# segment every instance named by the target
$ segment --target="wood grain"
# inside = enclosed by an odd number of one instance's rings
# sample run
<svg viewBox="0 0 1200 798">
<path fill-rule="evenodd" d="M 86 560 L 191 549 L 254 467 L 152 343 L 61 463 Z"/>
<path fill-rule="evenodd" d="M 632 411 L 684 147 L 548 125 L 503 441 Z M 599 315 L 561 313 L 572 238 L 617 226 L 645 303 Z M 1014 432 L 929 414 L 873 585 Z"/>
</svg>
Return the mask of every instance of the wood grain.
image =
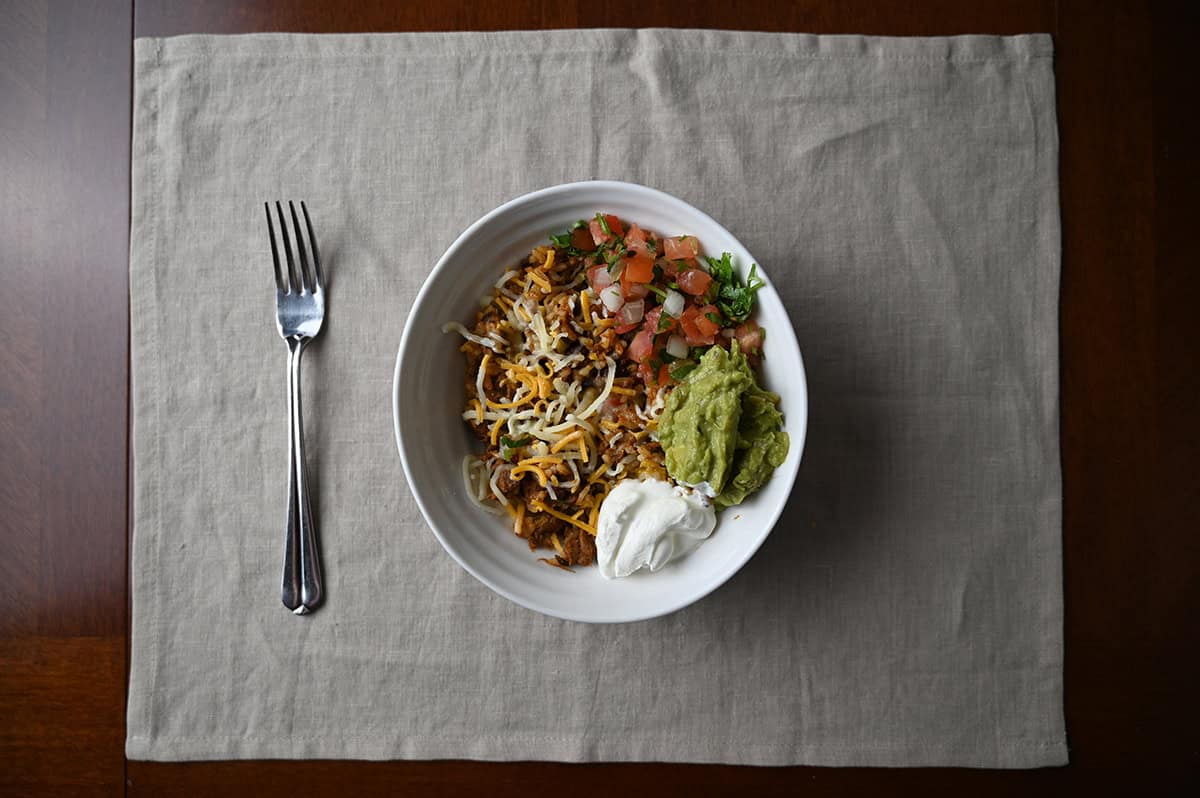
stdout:
<svg viewBox="0 0 1200 798">
<path fill-rule="evenodd" d="M 0 449 L 0 744 L 0 795 L 115 794 L 123 790 L 126 601 L 127 279 L 131 2 L 33 2 L 5 5 L 0 32 Z"/>
<path fill-rule="evenodd" d="M 129 45 L 131 4 L 30 3 L 3 26 L 3 181 L 2 314 L 4 401 L 0 414 L 5 451 L 0 478 L 4 499 L 5 556 L 0 559 L 0 599 L 18 611 L 0 614 L 0 632 L 51 635 L 123 635 L 125 626 L 126 437 L 128 336 L 127 265 L 131 72 Z"/>
<path fill-rule="evenodd" d="M 1197 420 L 1200 270 L 1188 236 L 1196 216 L 1196 127 L 1189 112 L 1195 90 L 1187 66 L 1197 25 L 1188 5 L 1038 0 L 995 2 L 677 2 L 658 0 L 587 2 L 330 3 L 325 0 L 140 0 L 133 3 L 27 2 L 6 10 L 0 33 L 0 351 L 0 602 L 0 795 L 265 795 L 528 794 L 532 785 L 553 785 L 581 796 L 652 790 L 660 796 L 703 794 L 955 794 L 1170 793 L 1182 790 L 1200 769 L 1193 722 L 1197 710 L 1195 618 L 1200 607 L 1200 468 L 1200 424 Z M 1061 319 L 1067 713 L 1072 764 L 1040 771 L 882 770 L 671 765 L 442 762 L 321 762 L 127 763 L 122 758 L 126 626 L 127 276 L 131 36 L 283 30 L 314 32 L 591 27 L 722 27 L 760 30 L 907 35 L 1048 31 L 1055 34 L 1064 258 Z"/>
<path fill-rule="evenodd" d="M 25 637 L 5 639 L 0 646 L 0 795 L 116 795 L 124 791 L 124 741 L 125 643 L 120 635 L 78 637 Z"/>
</svg>

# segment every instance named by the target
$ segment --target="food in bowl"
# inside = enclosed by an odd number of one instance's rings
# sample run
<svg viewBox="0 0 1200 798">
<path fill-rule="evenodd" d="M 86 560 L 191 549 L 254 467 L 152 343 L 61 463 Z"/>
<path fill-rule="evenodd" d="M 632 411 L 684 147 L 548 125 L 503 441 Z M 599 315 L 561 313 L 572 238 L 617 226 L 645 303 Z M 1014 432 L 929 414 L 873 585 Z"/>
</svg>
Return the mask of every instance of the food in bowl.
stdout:
<svg viewBox="0 0 1200 798">
<path fill-rule="evenodd" d="M 486 511 L 511 517 L 512 529 L 533 548 L 553 551 L 541 561 L 565 569 L 598 563 L 604 577 L 623 577 L 644 568 L 654 571 L 694 549 L 715 529 L 717 510 L 737 504 L 761 487 L 786 457 L 789 442 L 777 396 L 760 388 L 754 369 L 761 358 L 764 332 L 752 318 L 755 292 L 763 285 L 753 265 L 744 284 L 728 253 L 706 258 L 696 236 L 661 236 L 609 214 L 599 213 L 558 235 L 500 274 L 470 328 L 452 321 L 442 329 L 462 334 L 466 366 L 464 419 L 486 449 L 463 459 L 462 470 L 469 497 Z"/>
</svg>

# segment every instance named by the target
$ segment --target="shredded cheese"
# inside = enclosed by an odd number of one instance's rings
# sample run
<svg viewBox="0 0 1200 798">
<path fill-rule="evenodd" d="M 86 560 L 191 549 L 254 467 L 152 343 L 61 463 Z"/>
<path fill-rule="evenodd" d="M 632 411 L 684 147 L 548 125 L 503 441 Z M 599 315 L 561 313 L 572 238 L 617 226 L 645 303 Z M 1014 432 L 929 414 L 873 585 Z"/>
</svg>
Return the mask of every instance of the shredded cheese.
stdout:
<svg viewBox="0 0 1200 798">
<path fill-rule="evenodd" d="M 550 450 L 552 453 L 556 453 L 560 451 L 571 442 L 580 438 L 584 434 L 582 430 L 577 430 L 560 439 L 556 443 L 552 445 Z"/>
<path fill-rule="evenodd" d="M 539 500 L 534 499 L 530 502 L 539 512 L 544 512 L 552 516 L 586 531 L 594 536 L 596 534 L 594 526 L 592 526 L 547 506 Z"/>
<path fill-rule="evenodd" d="M 586 419 L 600 408 L 611 392 L 617 369 L 617 365 L 611 357 L 606 356 L 606 361 L 608 365 L 608 373 L 605 386 L 598 397 L 583 412 L 579 414 L 579 418 Z"/>
<path fill-rule="evenodd" d="M 585 329 L 591 326 L 591 322 L 590 299 L 588 290 L 585 290 L 580 293 L 581 312 L 584 320 L 582 325 Z"/>
<path fill-rule="evenodd" d="M 527 464 L 525 465 L 519 465 L 512 470 L 511 475 L 514 479 L 518 474 L 533 473 L 542 487 L 546 487 L 548 483 L 548 477 L 541 468 L 533 464 Z"/>
<path fill-rule="evenodd" d="M 543 455 L 541 456 L 534 456 L 523 459 L 518 462 L 518 466 L 534 464 L 540 465 L 545 464 L 558 465 L 564 463 L 564 458 L 552 455 Z"/>
<path fill-rule="evenodd" d="M 496 409 L 507 409 L 516 408 L 533 400 L 537 397 L 535 392 L 529 392 L 522 396 L 515 397 L 514 401 L 498 403 L 485 398 L 489 407 Z"/>
<path fill-rule="evenodd" d="M 472 333 L 461 324 L 457 322 L 450 322 L 443 325 L 442 330 L 443 333 L 456 332 L 468 340 L 497 352 L 500 351 L 501 345 L 493 340 L 476 335 Z"/>
<path fill-rule="evenodd" d="M 508 500 L 500 490 L 497 483 L 500 476 L 503 470 L 498 468 L 492 473 L 488 482 L 489 488 L 492 494 L 502 506 L 508 506 Z"/>
</svg>

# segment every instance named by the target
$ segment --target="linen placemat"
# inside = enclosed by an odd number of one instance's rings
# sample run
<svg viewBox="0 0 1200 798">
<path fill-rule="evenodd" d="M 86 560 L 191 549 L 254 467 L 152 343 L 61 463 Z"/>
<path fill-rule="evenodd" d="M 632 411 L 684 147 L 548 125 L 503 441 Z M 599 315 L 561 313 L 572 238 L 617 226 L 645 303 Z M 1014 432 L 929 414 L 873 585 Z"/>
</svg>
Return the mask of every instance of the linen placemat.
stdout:
<svg viewBox="0 0 1200 798">
<path fill-rule="evenodd" d="M 136 41 L 131 272 L 134 479 L 132 652 L 127 751 L 133 759 L 326 757 L 688 761 L 763 764 L 1031 767 L 1064 763 L 1057 314 L 1060 252 L 1052 43 L 1047 36 L 898 39 L 671 30 L 413 34 L 406 35 L 187 37 Z M 787 305 L 807 363 L 812 417 L 801 472 L 786 513 L 758 555 L 720 591 L 669 617 L 630 625 L 592 626 L 547 618 L 497 597 L 454 564 L 424 524 L 402 475 L 391 428 L 390 392 L 395 351 L 410 304 L 433 263 L 459 232 L 497 204 L 535 188 L 587 178 L 623 179 L 666 190 L 710 213 L 755 252 Z M 303 367 L 307 438 L 325 565 L 327 604 L 311 617 L 293 617 L 279 603 L 286 479 L 285 348 L 274 330 L 273 288 L 262 201 L 306 199 L 330 279 L 328 320 Z"/>
</svg>

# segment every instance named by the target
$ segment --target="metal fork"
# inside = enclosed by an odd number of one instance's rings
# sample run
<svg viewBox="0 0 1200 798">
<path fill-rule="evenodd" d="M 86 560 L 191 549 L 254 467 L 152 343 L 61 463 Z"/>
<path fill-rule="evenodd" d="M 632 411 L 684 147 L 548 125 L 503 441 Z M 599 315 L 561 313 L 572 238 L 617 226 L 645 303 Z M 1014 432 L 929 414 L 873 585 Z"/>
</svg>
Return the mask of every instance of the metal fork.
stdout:
<svg viewBox="0 0 1200 798">
<path fill-rule="evenodd" d="M 306 476 L 301 405 L 300 372 L 301 355 L 309 342 L 320 332 L 325 314 L 325 291 L 316 242 L 305 203 L 299 203 L 305 224 L 302 230 L 293 201 L 288 203 L 291 222 L 290 230 L 281 202 L 274 202 L 279 227 L 279 237 L 286 263 L 282 265 L 270 203 L 265 203 L 277 291 L 276 295 L 277 327 L 289 350 L 288 377 L 289 423 L 289 481 L 285 554 L 282 579 L 282 603 L 299 616 L 313 611 L 321 602 L 323 595 L 320 562 Z"/>
</svg>

